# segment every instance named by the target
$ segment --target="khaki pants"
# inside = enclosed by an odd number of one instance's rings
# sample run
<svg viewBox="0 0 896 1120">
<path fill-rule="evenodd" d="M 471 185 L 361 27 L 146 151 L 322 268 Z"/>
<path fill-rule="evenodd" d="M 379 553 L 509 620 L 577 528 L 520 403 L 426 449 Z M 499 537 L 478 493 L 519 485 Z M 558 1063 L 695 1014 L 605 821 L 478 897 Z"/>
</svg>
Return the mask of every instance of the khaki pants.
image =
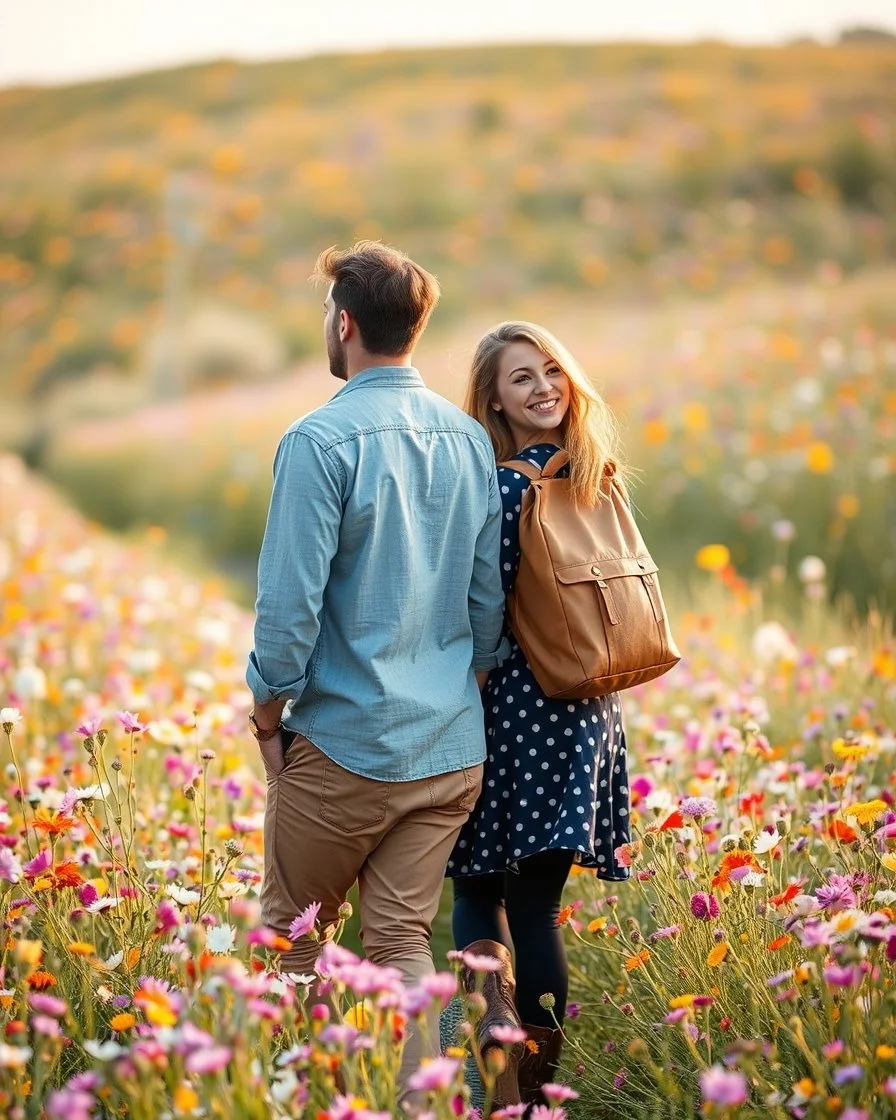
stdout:
<svg viewBox="0 0 896 1120">
<path fill-rule="evenodd" d="M 318 920 L 323 941 L 333 935 L 338 909 L 355 880 L 359 886 L 362 940 L 366 956 L 374 963 L 399 969 L 406 984 L 413 985 L 435 970 L 430 945 L 432 923 L 437 912 L 448 856 L 481 790 L 482 765 L 408 782 L 380 782 L 342 769 L 301 734 L 289 746 L 283 771 L 269 778 L 264 830 L 265 862 L 261 898 L 263 923 L 285 937 L 291 922 L 311 902 L 321 902 Z M 413 1032 L 407 1040 L 400 1075 L 403 1085 L 425 1055 L 438 1053 L 438 1026 L 432 1021 L 426 1039 Z M 282 958 L 283 971 L 311 973 L 321 946 L 309 938 L 300 938 Z"/>
</svg>

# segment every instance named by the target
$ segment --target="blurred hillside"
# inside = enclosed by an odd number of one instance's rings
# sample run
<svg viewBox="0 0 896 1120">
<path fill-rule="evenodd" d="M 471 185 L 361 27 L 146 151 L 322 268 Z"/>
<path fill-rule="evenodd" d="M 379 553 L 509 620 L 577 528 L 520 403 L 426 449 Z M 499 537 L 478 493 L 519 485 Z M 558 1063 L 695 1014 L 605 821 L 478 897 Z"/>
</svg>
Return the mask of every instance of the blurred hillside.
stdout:
<svg viewBox="0 0 896 1120">
<path fill-rule="evenodd" d="M 319 350 L 320 298 L 306 282 L 319 249 L 368 235 L 399 244 L 439 274 L 445 294 L 433 327 L 445 329 L 473 308 L 512 314 L 522 295 L 534 292 L 596 298 L 610 292 L 644 302 L 683 292 L 705 296 L 769 276 L 853 271 L 894 257 L 896 229 L 896 46 L 885 42 L 750 49 L 707 43 L 684 47 L 635 45 L 514 47 L 383 53 L 254 65 L 225 62 L 65 88 L 0 90 L 0 295 L 0 388 L 10 405 L 0 442 L 20 447 L 33 434 L 34 405 L 46 425 L 55 396 L 65 417 L 86 398 L 88 409 L 112 409 L 209 381 L 268 376 Z M 91 393 L 59 391 L 90 376 Z"/>
<path fill-rule="evenodd" d="M 336 387 L 324 369 L 321 294 L 307 283 L 314 259 L 326 245 L 377 236 L 404 248 L 439 275 L 444 294 L 418 358 L 432 386 L 458 402 L 480 330 L 506 316 L 540 319 L 569 344 L 622 417 L 629 456 L 643 474 L 637 498 L 657 560 L 686 581 L 700 546 L 719 541 L 731 552 L 717 570 L 733 586 L 763 576 L 771 596 L 796 595 L 804 556 L 823 558 L 828 577 L 803 589 L 893 607 L 896 590 L 896 43 L 864 40 L 749 50 L 717 44 L 495 47 L 344 56 L 260 65 L 214 64 L 66 88 L 0 90 L 0 441 L 52 475 L 90 516 L 115 527 L 158 524 L 243 575 L 252 570 L 262 532 L 276 438 L 294 417 L 325 400 Z"/>
</svg>

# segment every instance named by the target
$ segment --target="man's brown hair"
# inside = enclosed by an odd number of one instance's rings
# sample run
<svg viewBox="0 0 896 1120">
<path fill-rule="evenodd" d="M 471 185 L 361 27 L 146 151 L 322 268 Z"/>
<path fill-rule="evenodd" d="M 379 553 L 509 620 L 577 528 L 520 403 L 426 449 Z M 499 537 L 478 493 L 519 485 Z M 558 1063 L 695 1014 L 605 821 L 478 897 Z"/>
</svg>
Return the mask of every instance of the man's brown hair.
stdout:
<svg viewBox="0 0 896 1120">
<path fill-rule="evenodd" d="M 436 278 L 418 265 L 402 252 L 376 241 L 361 240 L 345 251 L 332 247 L 319 254 L 312 277 L 333 284 L 332 296 L 338 312 L 344 308 L 357 324 L 364 349 L 370 354 L 395 355 L 411 352 L 421 335 L 440 296 L 440 288 Z"/>
</svg>

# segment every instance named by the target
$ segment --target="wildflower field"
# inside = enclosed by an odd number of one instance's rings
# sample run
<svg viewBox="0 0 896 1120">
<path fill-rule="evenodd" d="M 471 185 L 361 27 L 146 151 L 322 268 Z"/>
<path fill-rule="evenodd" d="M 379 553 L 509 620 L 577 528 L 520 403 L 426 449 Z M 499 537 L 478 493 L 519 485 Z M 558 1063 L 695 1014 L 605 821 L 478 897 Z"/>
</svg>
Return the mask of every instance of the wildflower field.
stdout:
<svg viewBox="0 0 896 1120">
<path fill-rule="evenodd" d="M 445 294 L 416 357 L 428 384 L 457 403 L 481 331 L 509 316 L 542 322 L 569 346 L 620 418 L 643 533 L 660 566 L 683 662 L 667 677 L 623 696 L 632 782 L 631 881 L 606 887 L 588 873 L 572 876 L 562 917 L 573 975 L 558 1083 L 530 1119 L 886 1120 L 896 1116 L 896 515 L 895 46 L 883 41 L 765 48 L 619 44 L 394 52 L 254 65 L 224 62 L 67 88 L 0 90 L 0 392 L 0 1116 L 16 1120 L 212 1117 L 383 1120 L 398 1114 L 396 1072 L 409 1028 L 427 1029 L 458 988 L 443 907 L 434 937 L 438 974 L 414 992 L 355 955 L 357 918 L 346 912 L 339 942 L 320 959 L 327 1003 L 277 965 L 287 942 L 259 924 L 264 774 L 246 726 L 251 587 L 279 434 L 335 389 L 323 359 L 320 296 L 306 281 L 317 252 L 330 243 L 382 236 L 438 272 Z M 411 1085 L 423 1117 L 474 1119 L 461 1044 L 416 1072 Z M 289 937 L 315 936 L 314 911 L 296 916 Z"/>
<path fill-rule="evenodd" d="M 452 997 L 456 980 L 441 946 L 438 977 L 420 991 L 402 993 L 393 974 L 361 963 L 340 945 L 321 962 L 335 993 L 334 1010 L 306 1004 L 307 979 L 278 974 L 280 940 L 258 924 L 264 782 L 245 730 L 247 699 L 242 680 L 250 620 L 214 586 L 170 568 L 155 531 L 131 542 L 111 538 L 80 518 L 9 456 L 2 463 L 0 687 L 3 773 L 0 789 L 0 1109 L 12 1118 L 232 1116 L 386 1117 L 396 1114 L 395 1075 L 406 1023 Z M 695 598 L 674 612 L 685 661 L 668 678 L 625 695 L 633 774 L 633 841 L 622 853 L 633 879 L 610 890 L 588 874 L 573 877 L 562 919 L 568 930 L 573 976 L 562 1082 L 539 1116 L 751 1117 L 872 1118 L 896 1115 L 896 807 L 893 796 L 896 647 L 882 617 L 872 614 L 861 626 L 839 619 L 810 594 L 793 620 L 769 617 L 756 590 L 726 579 L 712 544 L 698 555 L 701 583 Z M 415 1081 L 432 1117 L 469 1115 L 461 1049 L 424 1068 Z M 313 915 L 296 915 L 295 937 L 313 928 Z M 807 565 L 803 572 L 809 592 L 822 569 Z"/>
</svg>

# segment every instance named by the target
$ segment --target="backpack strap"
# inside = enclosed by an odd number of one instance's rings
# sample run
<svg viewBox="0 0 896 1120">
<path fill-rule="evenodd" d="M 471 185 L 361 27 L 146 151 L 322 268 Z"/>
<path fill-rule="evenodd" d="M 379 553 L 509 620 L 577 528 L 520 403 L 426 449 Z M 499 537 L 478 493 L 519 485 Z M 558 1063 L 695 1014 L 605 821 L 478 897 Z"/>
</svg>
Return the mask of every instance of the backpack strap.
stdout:
<svg viewBox="0 0 896 1120">
<path fill-rule="evenodd" d="M 541 477 L 547 479 L 555 477 L 559 470 L 569 464 L 570 460 L 568 452 L 564 449 L 560 449 L 552 455 L 545 465 L 541 473 Z"/>
<path fill-rule="evenodd" d="M 513 470 L 525 476 L 531 481 L 538 481 L 542 476 L 542 471 L 537 467 L 527 461 L 518 459 L 503 461 L 496 465 Z"/>
<path fill-rule="evenodd" d="M 539 470 L 537 466 L 525 460 L 515 459 L 500 462 L 498 465 L 515 471 L 522 474 L 531 481 L 553 478 L 561 469 L 569 463 L 569 456 L 566 450 L 560 449 L 549 458 L 543 469 Z"/>
</svg>

